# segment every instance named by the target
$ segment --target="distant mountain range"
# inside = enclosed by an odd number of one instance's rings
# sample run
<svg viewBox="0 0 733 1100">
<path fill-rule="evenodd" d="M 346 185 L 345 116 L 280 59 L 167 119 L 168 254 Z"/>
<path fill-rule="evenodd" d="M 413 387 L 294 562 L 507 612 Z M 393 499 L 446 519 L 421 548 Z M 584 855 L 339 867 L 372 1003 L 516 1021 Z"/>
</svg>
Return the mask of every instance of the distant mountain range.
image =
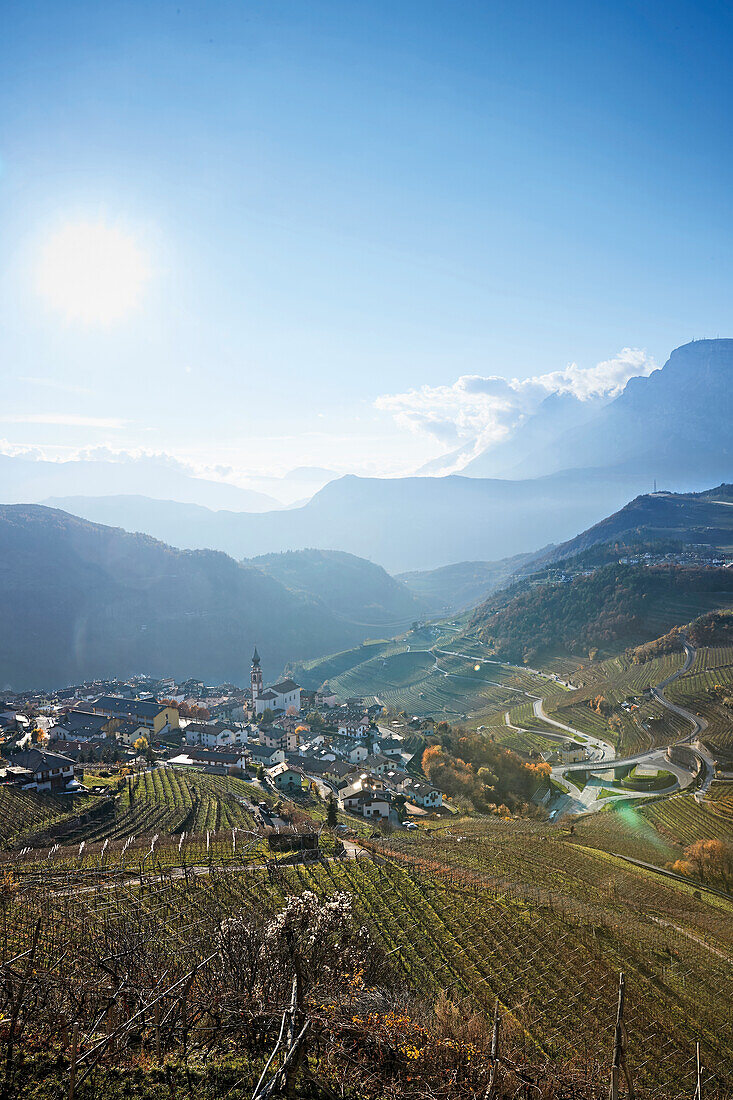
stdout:
<svg viewBox="0 0 733 1100">
<path fill-rule="evenodd" d="M 580 644 L 604 642 L 604 621 L 619 620 L 621 633 L 632 641 L 649 636 L 648 624 L 634 619 L 633 600 L 642 590 L 623 570 L 614 572 L 625 547 L 659 542 L 733 550 L 733 486 L 727 484 L 698 494 L 656 494 L 638 497 L 617 512 L 560 545 L 498 561 L 466 561 L 435 570 L 390 577 L 382 567 L 348 552 L 312 549 L 264 555 L 239 562 L 216 550 L 178 550 L 148 536 L 90 522 L 61 511 L 37 505 L 0 506 L 0 615 L 6 627 L 0 636 L 0 687 L 58 686 L 90 678 L 141 672 L 245 683 L 251 647 L 258 644 L 269 676 L 278 676 L 285 665 L 354 647 L 369 638 L 388 638 L 405 630 L 415 621 L 478 605 L 473 626 L 494 638 L 502 654 L 524 655 L 541 641 L 566 645 L 574 629 Z M 522 578 L 605 546 L 598 562 L 613 573 L 610 589 L 587 583 L 570 585 L 578 600 L 569 602 L 553 588 L 528 590 Z M 660 584 L 645 609 L 661 627 L 675 622 L 675 591 Z M 716 606 L 717 592 L 728 591 L 733 570 L 726 569 L 710 594 L 709 606 Z M 479 493 L 498 483 L 455 479 Z M 697 583 L 705 611 L 708 591 L 704 578 Z M 666 618 L 654 612 L 658 595 L 666 610 Z M 565 625 L 552 633 L 555 612 Z"/>
<path fill-rule="evenodd" d="M 378 567 L 345 555 L 284 555 L 285 562 L 240 563 L 215 551 L 179 551 L 149 537 L 94 524 L 59 511 L 35 505 L 0 506 L 0 688 L 54 687 L 87 679 L 147 671 L 154 675 L 195 676 L 214 682 L 247 683 L 252 648 L 257 642 L 267 676 L 278 676 L 287 662 L 352 647 L 377 631 L 395 634 L 420 611 L 418 598 Z"/>
<path fill-rule="evenodd" d="M 603 470 L 566 471 L 548 478 L 512 482 L 464 477 L 383 479 L 346 476 L 328 484 L 303 507 L 258 514 L 209 509 L 141 497 L 53 498 L 45 503 L 93 521 L 145 532 L 179 547 L 220 549 L 238 559 L 313 546 L 344 551 L 378 562 L 391 573 L 438 568 L 444 564 L 468 560 L 496 560 L 569 538 L 650 487 L 645 474 L 623 473 L 608 477 Z"/>
<path fill-rule="evenodd" d="M 56 462 L 0 454 L 0 503 L 42 503 L 47 497 L 71 494 L 86 496 L 144 493 L 148 497 L 159 499 L 173 499 L 183 504 L 199 504 L 213 509 L 226 508 L 256 512 L 280 507 L 279 501 L 266 493 L 239 487 L 228 483 L 196 477 L 161 457 L 145 456 L 121 460 L 105 459 L 84 459 Z"/>
<path fill-rule="evenodd" d="M 139 495 L 55 494 L 46 502 L 92 520 L 143 531 L 184 548 L 218 548 L 238 558 L 315 546 L 348 552 L 378 562 L 392 572 L 430 570 L 465 560 L 492 561 L 531 551 L 539 544 L 562 541 L 598 521 L 658 481 L 661 488 L 690 492 L 729 479 L 733 473 L 733 340 L 705 340 L 676 349 L 663 369 L 629 381 L 621 395 L 609 403 L 579 401 L 575 397 L 551 395 L 511 440 L 475 459 L 461 476 L 380 479 L 348 476 L 329 482 L 303 506 L 257 513 L 232 506 L 215 512 L 179 498 L 162 501 Z M 477 477 L 483 472 L 501 476 Z"/>
<path fill-rule="evenodd" d="M 250 475 L 244 488 L 228 482 L 196 476 L 164 455 L 116 456 L 55 461 L 0 454 L 0 503 L 42 503 L 52 496 L 80 495 L 85 496 L 142 494 L 156 500 L 164 499 L 215 509 L 223 508 L 251 512 L 267 511 L 302 503 L 337 475 L 332 471 L 314 467 L 298 467 L 281 476 Z"/>
</svg>

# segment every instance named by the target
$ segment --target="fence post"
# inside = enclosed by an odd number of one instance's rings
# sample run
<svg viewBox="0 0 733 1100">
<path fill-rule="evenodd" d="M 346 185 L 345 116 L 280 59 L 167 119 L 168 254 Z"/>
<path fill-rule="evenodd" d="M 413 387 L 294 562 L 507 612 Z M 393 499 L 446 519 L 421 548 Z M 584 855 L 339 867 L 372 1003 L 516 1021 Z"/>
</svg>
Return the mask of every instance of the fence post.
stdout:
<svg viewBox="0 0 733 1100">
<path fill-rule="evenodd" d="M 159 1001 L 156 1001 L 154 1011 L 155 1033 L 156 1055 L 157 1061 L 161 1063 L 161 1044 L 160 1021 L 160 1005 Z"/>
<path fill-rule="evenodd" d="M 701 1056 L 700 1041 L 696 1040 L 696 1088 L 694 1096 L 694 1100 L 703 1100 L 702 1081 L 702 1069 Z"/>
<path fill-rule="evenodd" d="M 625 980 L 624 973 L 620 972 L 616 1022 L 614 1034 L 614 1045 L 609 1100 L 619 1100 L 619 1081 L 622 1052 L 622 1024 L 625 993 Z"/>
<path fill-rule="evenodd" d="M 619 1100 L 619 1089 L 620 1077 L 622 1070 L 627 1084 L 629 1100 L 634 1100 L 634 1093 L 633 1086 L 625 1057 L 623 1037 L 623 1019 L 625 996 L 625 976 L 623 971 L 619 973 L 619 986 L 616 1021 L 614 1035 L 614 1046 L 609 1100 Z"/>
<path fill-rule="evenodd" d="M 495 1095 L 494 1091 L 498 1071 L 499 1049 L 500 1021 L 499 1002 L 498 996 L 495 1003 L 494 1017 L 491 1044 L 491 1066 L 489 1082 L 485 1095 L 486 1100 L 490 1100 Z"/>
<path fill-rule="evenodd" d="M 77 1052 L 78 1045 L 79 1023 L 75 1021 L 72 1028 L 72 1033 L 69 1077 L 68 1100 L 73 1100 L 75 1087 Z"/>
</svg>

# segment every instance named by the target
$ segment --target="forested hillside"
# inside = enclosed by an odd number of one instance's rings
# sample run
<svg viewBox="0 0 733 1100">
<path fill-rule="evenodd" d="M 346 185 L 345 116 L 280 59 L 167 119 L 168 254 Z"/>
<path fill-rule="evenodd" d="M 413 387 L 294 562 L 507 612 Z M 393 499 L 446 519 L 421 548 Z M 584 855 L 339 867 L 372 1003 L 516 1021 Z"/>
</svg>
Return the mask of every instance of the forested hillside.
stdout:
<svg viewBox="0 0 733 1100">
<path fill-rule="evenodd" d="M 657 493 L 638 496 L 619 510 L 570 540 L 535 556 L 535 565 L 540 566 L 568 559 L 599 545 L 616 545 L 673 542 L 681 546 L 692 544 L 716 549 L 733 547 L 733 485 L 724 484 L 701 493 Z"/>
<path fill-rule="evenodd" d="M 110 675 L 127 676 L 141 671 L 243 683 L 247 679 L 250 653 L 256 640 L 269 676 L 277 676 L 288 660 L 311 657 L 359 643 L 370 631 L 334 614 L 322 601 L 289 589 L 257 567 L 239 564 L 225 554 L 212 551 L 180 551 L 146 536 L 87 522 L 60 511 L 34 505 L 0 506 L 0 614 L 5 625 L 0 642 L 2 687 L 52 686 Z"/>
<path fill-rule="evenodd" d="M 334 550 L 307 549 L 259 556 L 244 562 L 258 567 L 290 589 L 319 600 L 336 614 L 378 629 L 397 632 L 428 611 L 428 602 L 410 589 L 399 579 L 392 578 L 382 567 L 356 555 Z"/>
<path fill-rule="evenodd" d="M 578 654 L 597 648 L 611 651 L 655 638 L 671 627 L 689 621 L 693 614 L 733 603 L 733 571 L 728 569 L 673 566 L 645 567 L 615 563 L 606 565 L 587 576 L 580 575 L 571 581 L 512 588 L 491 598 L 478 608 L 469 624 L 469 632 L 476 633 L 493 652 L 506 659 L 530 661 L 551 650 L 567 650 Z"/>
</svg>

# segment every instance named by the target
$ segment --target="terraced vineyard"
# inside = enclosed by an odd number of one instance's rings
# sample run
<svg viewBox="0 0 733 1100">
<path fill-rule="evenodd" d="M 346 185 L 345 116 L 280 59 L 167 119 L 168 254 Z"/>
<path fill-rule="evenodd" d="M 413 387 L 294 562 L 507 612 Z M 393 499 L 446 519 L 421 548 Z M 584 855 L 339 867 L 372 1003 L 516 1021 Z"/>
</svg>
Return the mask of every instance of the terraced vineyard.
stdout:
<svg viewBox="0 0 733 1100">
<path fill-rule="evenodd" d="M 340 676 L 366 661 L 388 654 L 404 651 L 406 647 L 399 643 L 387 641 L 364 642 L 360 647 L 334 654 L 325 658 L 320 658 L 301 663 L 297 670 L 303 685 L 313 690 L 318 688 L 325 682 L 332 683 L 336 677 Z"/>
<path fill-rule="evenodd" d="M 252 814 L 238 799 L 260 798 L 262 793 L 237 778 L 166 768 L 154 769 L 126 778 L 116 798 L 71 800 L 67 797 L 54 797 L 47 794 L 24 793 L 11 788 L 0 788 L 0 807 L 4 829 L 2 838 L 6 845 L 18 846 L 25 837 L 38 836 L 51 829 L 52 835 L 66 843 L 84 840 L 88 845 L 156 832 L 160 834 L 199 833 L 252 825 Z"/>
<path fill-rule="evenodd" d="M 652 802 L 644 806 L 641 812 L 660 834 L 673 842 L 686 846 L 699 840 L 716 839 L 728 842 L 733 842 L 733 820 L 729 821 L 724 817 L 698 804 L 691 794 L 683 794 Z"/>
<path fill-rule="evenodd" d="M 695 661 L 689 673 L 693 675 L 699 672 L 717 668 L 727 668 L 733 666 L 733 646 L 716 646 L 714 647 L 702 647 L 697 651 Z"/>
<path fill-rule="evenodd" d="M 400 652 L 384 653 L 370 658 L 330 679 L 330 685 L 342 698 L 354 695 L 379 698 L 385 705 L 402 709 L 417 715 L 445 716 L 450 720 L 462 719 L 464 715 L 488 713 L 514 703 L 525 691 L 558 693 L 564 689 L 528 671 L 467 656 L 460 656 L 441 649 L 431 651 L 404 648 Z"/>
<path fill-rule="evenodd" d="M 39 905 L 43 914 L 42 950 L 49 951 L 67 921 L 60 943 L 87 928 L 113 929 L 114 905 L 128 906 L 150 933 L 158 921 L 170 934 L 166 965 L 183 956 L 186 968 L 217 953 L 223 918 L 265 903 L 273 913 L 306 889 L 322 900 L 343 893 L 351 899 L 358 927 L 364 927 L 402 978 L 402 994 L 428 1014 L 435 998 L 451 1004 L 459 1019 L 490 1016 L 498 998 L 502 1019 L 502 1046 L 515 1060 L 534 1069 L 561 1063 L 597 1080 L 608 1065 L 612 1048 L 619 969 L 625 971 L 627 995 L 627 1056 L 640 1097 L 679 1100 L 690 1095 L 696 1038 L 701 1040 L 706 1064 L 723 1081 L 729 1081 L 733 1023 L 726 1008 L 732 995 L 733 903 L 647 872 L 574 841 L 563 832 L 525 822 L 466 819 L 430 833 L 397 834 L 370 847 L 382 857 L 280 866 L 275 873 L 256 864 L 248 871 L 211 860 L 197 875 L 168 874 L 155 865 L 139 901 L 132 880 L 80 892 L 77 897 L 45 891 L 33 896 L 9 895 L 5 954 L 22 953 Z M 350 1028 L 374 1025 L 359 1009 L 350 1010 Z M 67 951 L 63 963 L 73 969 L 76 955 Z"/>
<path fill-rule="evenodd" d="M 712 783 L 706 796 L 706 803 L 711 811 L 729 818 L 733 821 L 733 781 L 727 781 L 717 780 Z"/>
<path fill-rule="evenodd" d="M 573 839 L 580 844 L 661 866 L 672 863 L 683 855 L 683 846 L 668 836 L 662 836 L 642 811 L 630 802 L 618 804 L 604 812 L 585 816 L 573 824 Z"/>
<path fill-rule="evenodd" d="M 38 831 L 71 819 L 77 814 L 77 800 L 69 796 L 57 796 L 32 792 L 23 792 L 12 787 L 0 787 L 0 843 L 5 846 L 21 842 L 25 837 Z"/>
</svg>

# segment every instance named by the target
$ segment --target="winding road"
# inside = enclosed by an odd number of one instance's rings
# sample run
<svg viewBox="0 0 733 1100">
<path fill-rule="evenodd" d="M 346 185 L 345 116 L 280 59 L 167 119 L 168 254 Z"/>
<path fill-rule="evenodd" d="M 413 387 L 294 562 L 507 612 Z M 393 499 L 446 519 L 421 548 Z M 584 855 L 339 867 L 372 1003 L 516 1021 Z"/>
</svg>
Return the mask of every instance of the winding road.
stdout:
<svg viewBox="0 0 733 1100">
<path fill-rule="evenodd" d="M 542 709 L 542 700 L 536 700 L 534 706 L 535 714 L 546 722 L 586 740 L 587 745 L 595 750 L 589 761 L 552 768 L 552 779 L 565 789 L 566 794 L 553 810 L 553 821 L 567 814 L 596 812 L 617 801 L 648 797 L 649 792 L 621 791 L 613 795 L 609 793 L 613 769 L 627 765 L 644 765 L 667 771 L 675 775 L 675 782 L 660 794 L 672 794 L 690 787 L 697 775 L 669 760 L 666 747 L 659 747 L 626 757 L 616 757 L 614 747 L 598 738 L 592 738 L 580 731 L 549 718 Z M 691 732 L 678 739 L 674 745 L 689 745 L 705 772 L 702 784 L 695 797 L 701 802 L 715 774 L 715 762 L 711 755 L 699 742 L 699 736 L 707 726 L 706 720 L 669 701 L 664 694 L 665 688 L 688 672 L 693 666 L 697 650 L 682 636 L 685 655 L 684 665 L 651 689 L 651 694 L 666 708 L 692 725 Z M 567 776 L 588 771 L 588 763 L 593 761 L 605 766 L 593 769 L 600 774 L 590 774 L 581 790 Z"/>
<path fill-rule="evenodd" d="M 543 699 L 525 690 L 487 679 L 479 681 L 507 689 L 532 700 L 534 715 L 546 725 L 557 728 L 557 734 L 544 730 L 539 731 L 549 738 L 566 742 L 571 739 L 589 750 L 590 756 L 585 761 L 574 764 L 557 766 L 552 769 L 552 778 L 566 793 L 553 807 L 551 819 L 556 820 L 568 814 L 596 812 L 617 801 L 649 797 L 649 791 L 619 790 L 612 794 L 613 770 L 626 765 L 644 765 L 671 773 L 675 779 L 666 790 L 657 793 L 670 795 L 690 787 L 697 775 L 668 759 L 666 746 L 654 748 L 631 756 L 617 757 L 615 747 L 609 742 L 550 717 L 544 710 Z M 691 732 L 678 739 L 674 745 L 689 745 L 704 772 L 703 780 L 694 797 L 701 803 L 715 773 L 715 760 L 698 739 L 707 726 L 707 720 L 666 699 L 665 688 L 689 672 L 695 660 L 697 650 L 682 636 L 685 658 L 681 667 L 650 690 L 652 696 L 667 709 L 690 724 Z M 572 690 L 576 685 L 539 670 L 511 665 L 497 660 L 437 647 L 412 651 L 408 645 L 408 651 L 429 654 L 435 662 L 433 671 L 444 676 L 477 681 L 479 677 L 473 677 L 441 667 L 438 655 L 452 656 L 486 665 L 494 664 L 534 674 Z M 589 770 L 589 763 L 598 774 L 590 774 L 582 787 L 576 786 L 568 776 Z M 512 725 L 508 709 L 503 717 L 507 727 L 521 733 L 536 734 L 538 731 Z"/>
</svg>

